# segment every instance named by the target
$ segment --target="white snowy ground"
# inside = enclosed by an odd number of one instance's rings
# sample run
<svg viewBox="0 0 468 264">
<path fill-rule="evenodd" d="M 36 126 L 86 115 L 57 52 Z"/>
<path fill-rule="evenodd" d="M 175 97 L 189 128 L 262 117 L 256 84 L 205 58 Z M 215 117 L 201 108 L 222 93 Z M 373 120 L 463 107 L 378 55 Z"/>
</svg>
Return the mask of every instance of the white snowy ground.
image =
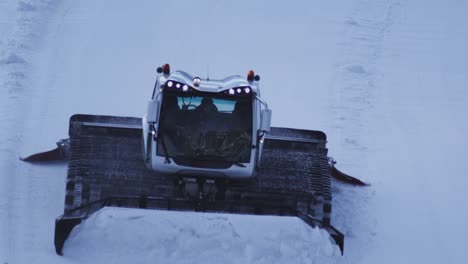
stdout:
<svg viewBox="0 0 468 264">
<path fill-rule="evenodd" d="M 462 263 L 468 262 L 468 245 L 464 240 L 468 236 L 467 171 L 467 146 L 468 70 L 468 2 L 424 0 L 277 1 L 186 1 L 8 0 L 0 3 L 0 263 L 145 263 L 152 262 L 195 263 L 205 262 L 260 263 Z M 345 255 L 341 257 L 324 232 L 307 226 L 294 218 L 241 216 L 111 209 L 101 211 L 75 230 L 65 246 L 65 257 L 56 256 L 53 247 L 54 220 L 63 210 L 66 167 L 62 165 L 40 166 L 21 163 L 17 157 L 53 147 L 56 140 L 67 136 L 67 120 L 73 113 L 84 113 L 141 116 L 153 84 L 156 66 L 166 63 L 197 75 L 216 78 L 253 69 L 262 76 L 262 94 L 274 111 L 273 125 L 323 130 L 328 134 L 330 155 L 337 159 L 341 169 L 373 184 L 367 188 L 354 188 L 334 182 L 333 224 L 345 233 Z"/>
</svg>

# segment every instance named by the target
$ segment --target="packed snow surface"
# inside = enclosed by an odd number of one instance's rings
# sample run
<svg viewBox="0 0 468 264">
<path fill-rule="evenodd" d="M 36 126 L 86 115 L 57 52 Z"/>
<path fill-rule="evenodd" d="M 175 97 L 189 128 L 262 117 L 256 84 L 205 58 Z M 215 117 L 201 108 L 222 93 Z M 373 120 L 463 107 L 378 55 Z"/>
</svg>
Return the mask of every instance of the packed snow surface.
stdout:
<svg viewBox="0 0 468 264">
<path fill-rule="evenodd" d="M 455 0 L 366 0 L 224 1 L 206 0 L 198 1 L 10 0 L 0 3 L 0 263 L 148 263 L 161 262 L 184 263 L 216 262 L 249 263 L 468 263 L 467 195 L 468 113 L 468 2 Z M 17 157 L 52 148 L 58 139 L 67 137 L 68 119 L 74 113 L 139 116 L 143 114 L 154 83 L 155 69 L 164 63 L 201 77 L 220 78 L 234 74 L 243 74 L 252 69 L 261 76 L 262 96 L 273 110 L 273 125 L 298 128 L 321 130 L 327 133 L 329 154 L 337 160 L 340 169 L 371 183 L 369 188 L 353 188 L 333 181 L 334 194 L 332 224 L 345 234 L 345 253 L 342 257 L 324 231 L 310 228 L 296 218 L 269 217 L 114 209 L 105 208 L 76 228 L 65 245 L 65 257 L 56 256 L 53 244 L 54 219 L 63 212 L 66 165 L 33 165 L 20 162 Z"/>
<path fill-rule="evenodd" d="M 116 209 L 104 208 L 73 231 L 64 249 L 64 254 L 67 259 L 72 259 L 81 263 L 134 263 L 136 259 L 141 263 L 273 263 L 288 263 L 293 259 L 300 263 L 332 263 L 329 257 L 339 253 L 339 249 L 330 243 L 330 237 L 326 231 L 319 229 L 313 229 L 299 219 L 291 217 L 246 216 L 203 213 L 195 213 L 191 214 L 176 212 L 147 211 L 140 209 Z"/>
</svg>

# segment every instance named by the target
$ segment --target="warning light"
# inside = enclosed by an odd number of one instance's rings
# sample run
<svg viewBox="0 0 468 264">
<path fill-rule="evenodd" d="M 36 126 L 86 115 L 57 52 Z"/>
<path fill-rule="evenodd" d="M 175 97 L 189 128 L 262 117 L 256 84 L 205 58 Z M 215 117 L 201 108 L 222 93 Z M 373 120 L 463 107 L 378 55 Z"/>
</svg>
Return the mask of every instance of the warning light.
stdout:
<svg viewBox="0 0 468 264">
<path fill-rule="evenodd" d="M 253 70 L 249 70 L 247 76 L 247 80 L 250 82 L 254 81 L 255 77 L 255 74 Z"/>
<path fill-rule="evenodd" d="M 170 65 L 168 64 L 164 64 L 162 67 L 162 72 L 165 74 L 170 74 Z"/>
</svg>

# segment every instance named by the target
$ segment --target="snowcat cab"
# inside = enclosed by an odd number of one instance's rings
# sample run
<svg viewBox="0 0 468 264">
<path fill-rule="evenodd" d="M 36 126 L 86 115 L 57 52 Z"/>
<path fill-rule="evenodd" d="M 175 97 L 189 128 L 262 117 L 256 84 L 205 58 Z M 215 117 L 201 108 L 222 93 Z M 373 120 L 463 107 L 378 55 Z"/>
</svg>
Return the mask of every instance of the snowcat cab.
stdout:
<svg viewBox="0 0 468 264">
<path fill-rule="evenodd" d="M 261 157 L 261 151 L 264 137 L 270 129 L 271 110 L 259 97 L 259 79 L 251 70 L 246 78 L 241 76 L 233 76 L 220 80 L 203 80 L 181 71 L 170 73 L 167 64 L 159 70 L 160 74 L 156 79 L 152 97 L 148 105 L 148 113 L 142 118 L 144 159 L 148 168 L 158 173 L 175 175 L 183 177 L 226 178 L 249 178 L 253 176 L 256 165 Z"/>
</svg>

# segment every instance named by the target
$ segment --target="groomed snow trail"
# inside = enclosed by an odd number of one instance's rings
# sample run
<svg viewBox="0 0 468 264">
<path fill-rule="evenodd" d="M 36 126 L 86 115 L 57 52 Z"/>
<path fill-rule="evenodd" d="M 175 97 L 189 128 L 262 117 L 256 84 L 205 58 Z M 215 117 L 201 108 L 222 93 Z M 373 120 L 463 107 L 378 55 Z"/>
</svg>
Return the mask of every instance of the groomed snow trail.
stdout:
<svg viewBox="0 0 468 264">
<path fill-rule="evenodd" d="M 375 175 L 375 195 L 370 205 L 378 226 L 375 242 L 367 258 L 368 262 L 380 262 L 384 253 L 386 263 L 465 263 L 468 259 L 468 246 L 462 239 L 468 235 L 468 228 L 467 179 L 468 163 L 464 162 L 468 154 L 466 134 L 468 127 L 465 116 L 468 109 L 468 72 L 467 61 L 468 29 L 465 25 L 468 3 L 459 1 L 418 1 L 403 1 L 398 21 L 386 35 L 384 49 L 378 65 L 381 75 L 377 82 L 378 86 L 375 108 L 370 115 L 372 121 L 366 142 L 372 149 L 369 153 L 369 174 Z"/>
<path fill-rule="evenodd" d="M 468 258 L 468 246 L 460 239 L 467 236 L 468 207 L 465 202 L 467 181 L 465 176 L 468 166 L 464 159 L 468 155 L 466 134 L 468 125 L 463 116 L 468 107 L 468 92 L 464 88 L 467 82 L 468 34 L 468 30 L 462 26 L 466 21 L 465 13 L 468 8 L 468 4 L 457 1 L 440 2 L 436 1 L 383 1 L 357 1 L 353 15 L 348 19 L 349 29 L 343 48 L 342 60 L 338 64 L 333 86 L 335 101 L 333 107 L 335 118 L 334 127 L 329 135 L 332 154 L 340 161 L 343 169 L 370 182 L 373 186 L 364 191 L 336 184 L 335 190 L 341 194 L 335 198 L 334 218 L 346 233 L 352 263 L 464 263 Z"/>
<path fill-rule="evenodd" d="M 327 104 L 317 96 L 308 98 L 291 93 L 275 80 L 281 74 L 295 75 L 298 69 L 302 74 L 314 72 L 319 82 L 326 83 L 338 31 L 342 25 L 339 21 L 347 8 L 335 9 L 332 3 L 326 5 L 329 17 L 323 15 L 322 11 L 313 8 L 313 3 L 300 3 L 298 7 L 283 3 L 267 4 L 271 13 L 258 12 L 268 3 L 257 3 L 253 5 L 249 2 L 219 5 L 216 1 L 159 4 L 149 0 L 136 4 L 117 0 L 110 5 L 104 1 L 65 1 L 56 7 L 55 15 L 42 17 L 48 19 L 48 29 L 36 42 L 38 52 L 26 57 L 31 69 L 24 72 L 25 86 L 31 90 L 31 96 L 19 94 L 27 103 L 9 102 L 19 108 L 25 106 L 26 115 L 12 111 L 7 113 L 17 124 L 8 123 L 7 127 L 21 132 L 16 142 L 6 146 L 12 151 L 3 160 L 15 167 L 4 167 L 9 176 L 1 178 L 8 191 L 4 206 L 12 212 L 2 224 L 10 235 L 10 245 L 6 245 L 0 261 L 11 263 L 32 263 L 94 262 L 102 256 L 88 254 L 78 258 L 56 256 L 53 247 L 53 221 L 63 210 L 65 166 L 36 166 L 18 162 L 15 157 L 52 147 L 56 140 L 66 136 L 69 117 L 75 113 L 86 113 L 139 116 L 143 114 L 154 80 L 156 67 L 166 62 L 197 75 L 206 76 L 208 66 L 210 78 L 219 78 L 233 73 L 242 74 L 251 69 L 262 75 L 265 95 L 272 105 L 277 105 L 278 119 L 274 124 L 301 127 L 301 120 L 291 119 L 288 111 L 302 112 L 307 119 L 320 120 L 321 104 Z M 310 230 L 313 239 L 281 246 L 279 239 L 286 233 L 270 238 L 284 226 L 291 230 L 304 230 L 304 224 L 296 219 L 270 218 L 271 226 L 278 229 L 270 232 L 255 232 L 257 225 L 239 224 L 235 230 L 252 235 L 238 241 L 233 237 L 227 237 L 222 228 L 216 229 L 217 221 L 209 221 L 214 233 L 234 247 L 244 247 L 236 262 L 264 263 L 274 261 L 271 256 L 275 256 L 278 263 L 305 262 L 335 263 L 340 254 L 321 230 Z M 307 55 L 324 62 L 294 69 L 283 68 L 290 56 L 297 58 L 299 64 L 307 64 L 310 58 L 300 56 L 308 51 L 314 45 L 317 52 Z M 223 254 L 216 248 L 206 246 L 200 236 L 202 243 L 194 252 L 203 252 L 211 258 L 222 258 Z M 328 27 L 320 43 L 303 36 L 302 32 L 320 30 Z M 173 248 L 174 263 L 190 263 L 183 248 Z M 171 230 L 174 237 L 182 236 L 185 228 L 196 230 L 203 223 L 187 221 L 188 227 Z M 303 85 L 300 79 L 292 78 L 288 85 L 308 94 L 311 89 Z M 112 248 L 117 261 L 133 251 L 132 246 L 118 249 Z M 141 239 L 151 241 L 166 229 L 146 230 Z M 99 236 L 106 252 L 115 240 L 104 232 Z M 130 221 L 117 227 L 111 233 L 136 231 Z M 76 242 L 67 247 L 68 252 L 86 249 L 90 245 Z M 135 262 L 147 262 L 152 257 L 139 254 Z M 301 105 L 312 111 L 317 118 L 305 113 Z M 250 216 L 242 216 L 242 222 L 254 222 Z M 195 215 L 185 212 L 184 217 L 197 219 Z M 295 95 L 284 100 L 280 99 L 286 94 Z M 327 50 L 320 49 L 321 45 L 333 47 Z M 315 124 L 307 123 L 306 128 L 315 128 Z M 287 235 L 285 242 L 293 239 L 292 235 Z M 276 19 L 281 16 L 289 25 Z M 284 258 L 296 254 L 298 259 Z M 290 26 L 296 27 L 298 31 L 289 31 Z M 235 219 L 240 216 L 226 216 L 227 219 Z M 296 51 L 285 49 L 288 44 Z M 162 212 L 145 212 L 150 215 Z M 319 64 L 329 65 L 323 69 Z M 303 40 L 291 42 L 294 38 Z M 305 253 L 303 248 L 311 248 Z M 93 218 L 98 222 L 103 219 Z"/>
<path fill-rule="evenodd" d="M 464 263 L 468 258 L 468 249 L 463 240 L 468 234 L 467 178 L 468 164 L 463 160 L 468 154 L 468 125 L 464 116 L 468 109 L 468 56 L 467 3 L 454 0 L 443 1 L 403 0 L 302 1 L 282 2 L 244 0 L 224 3 L 213 0 L 197 1 L 131 1 L 12 0 L 0 2 L 0 82 L 2 86 L 0 102 L 0 263 L 105 263 L 110 257 L 114 263 L 137 263 L 160 262 L 185 263 L 222 261 L 237 263 Z M 36 166 L 19 162 L 16 157 L 53 147 L 57 139 L 66 137 L 69 116 L 78 113 L 142 116 L 153 84 L 156 66 L 168 62 L 176 69 L 181 69 L 203 77 L 219 78 L 231 74 L 243 74 L 251 68 L 261 75 L 262 94 L 274 111 L 273 124 L 279 126 L 324 130 L 328 135 L 330 155 L 338 160 L 339 168 L 372 183 L 371 187 L 361 189 L 334 183 L 333 224 L 345 233 L 345 256 L 339 256 L 323 231 L 309 228 L 295 218 L 241 216 L 112 209 L 101 211 L 75 230 L 65 246 L 65 257 L 56 256 L 53 246 L 54 218 L 63 212 L 66 166 Z"/>
<path fill-rule="evenodd" d="M 369 116 L 375 107 L 376 102 L 375 95 L 380 87 L 377 82 L 380 74 L 379 61 L 384 51 L 385 37 L 393 24 L 398 18 L 401 7 L 400 1 L 388 0 L 379 0 L 373 1 L 361 0 L 355 2 L 351 11 L 345 19 L 345 29 L 339 44 L 340 49 L 338 58 L 334 66 L 334 74 L 330 90 L 331 98 L 328 108 L 333 117 L 331 127 L 327 129 L 330 153 L 338 162 L 337 166 L 346 172 L 372 184 L 375 179 L 368 171 L 369 162 L 372 146 L 366 144 L 369 127 L 373 125 L 373 120 Z M 374 243 L 377 230 L 376 216 L 369 210 L 369 203 L 373 198 L 375 192 L 374 188 L 351 187 L 334 181 L 333 191 L 335 195 L 332 214 L 335 224 L 344 232 L 346 239 L 346 259 L 351 263 L 362 263 L 370 247 Z"/>
<path fill-rule="evenodd" d="M 37 202 L 53 204 L 60 194 L 49 179 L 43 175 L 44 171 L 39 168 L 33 168 L 26 166 L 18 160 L 24 140 L 25 131 L 30 131 L 34 136 L 38 136 L 37 130 L 33 129 L 29 130 L 25 121 L 32 120 L 33 112 L 31 105 L 35 97 L 40 97 L 41 90 L 36 87 L 31 75 L 35 67 L 34 62 L 42 49 L 43 41 L 43 36 L 48 30 L 48 18 L 53 15 L 57 1 L 45 0 L 43 1 L 9 1 L 1 3 L 1 19 L 0 32 L 2 37 L 0 43 L 0 75 L 1 95 L 0 128 L 1 132 L 0 149 L 0 263 L 25 263 L 31 260 L 30 252 L 50 247 L 51 240 L 49 235 L 52 230 L 52 226 L 43 216 L 54 211 L 49 211 Z M 46 171 L 53 172 L 56 168 L 50 168 Z M 46 105 L 46 100 L 41 103 Z"/>
</svg>

